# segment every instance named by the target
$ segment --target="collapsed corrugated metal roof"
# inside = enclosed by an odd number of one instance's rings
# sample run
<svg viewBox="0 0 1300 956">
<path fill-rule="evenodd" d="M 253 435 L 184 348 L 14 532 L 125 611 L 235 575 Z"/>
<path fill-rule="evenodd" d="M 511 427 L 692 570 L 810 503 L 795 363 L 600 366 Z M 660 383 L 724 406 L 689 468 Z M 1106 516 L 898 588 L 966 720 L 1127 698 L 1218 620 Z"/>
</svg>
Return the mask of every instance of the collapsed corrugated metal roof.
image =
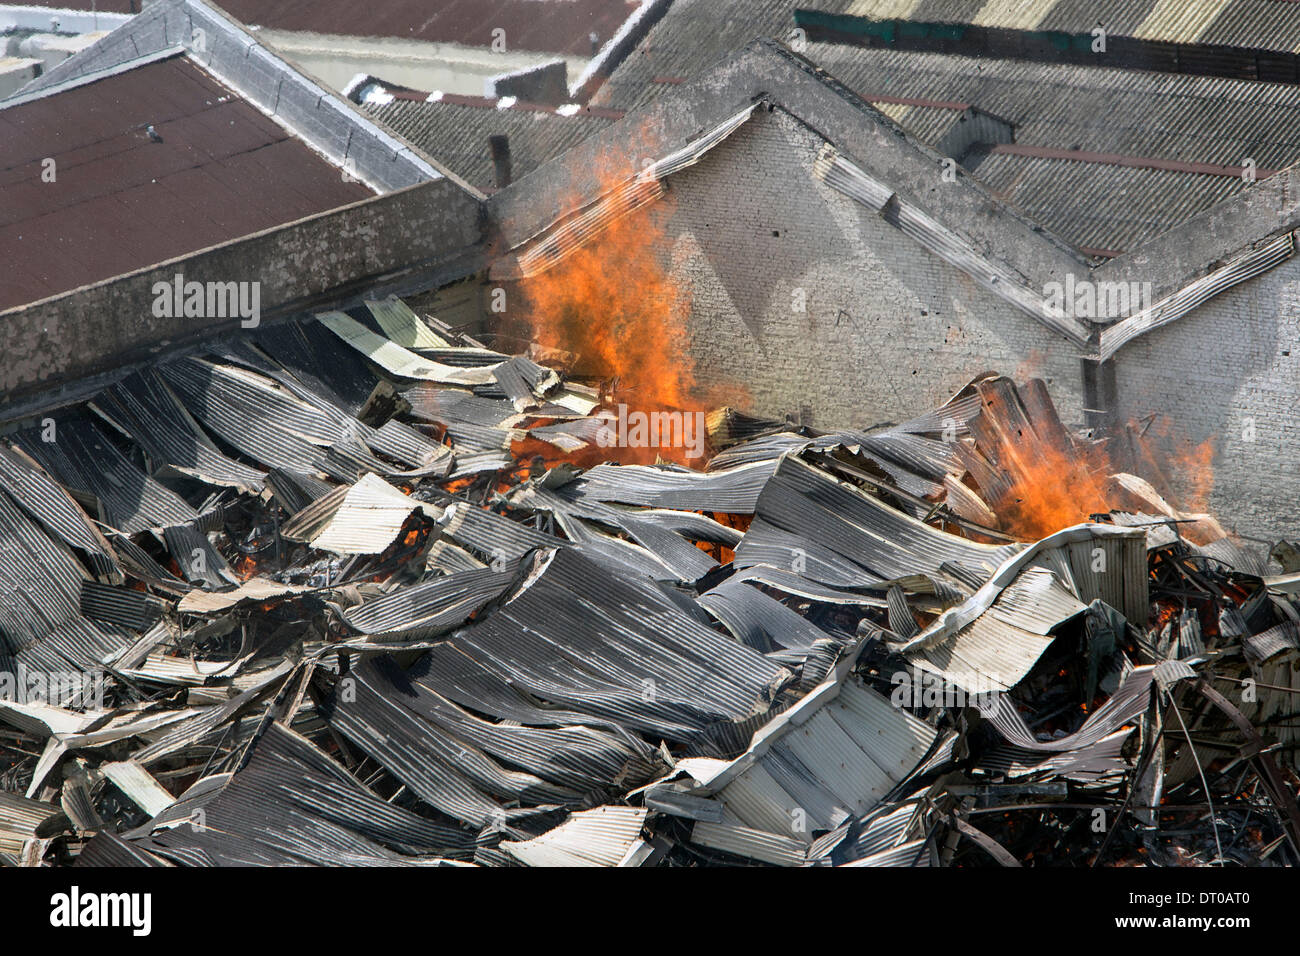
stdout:
<svg viewBox="0 0 1300 956">
<path fill-rule="evenodd" d="M 0 766 L 0 861 L 94 865 L 661 865 L 734 864 L 911 866 L 1021 862 L 1056 811 L 1020 798 L 1034 788 L 1081 807 L 1123 808 L 1131 788 L 1196 791 L 1205 755 L 1194 741 L 1157 732 L 1176 706 L 1195 729 L 1227 733 L 1285 712 L 1300 650 L 1292 581 L 1226 538 L 1211 518 L 1175 511 L 1155 485 L 1128 474 L 1102 474 L 1098 443 L 1068 434 L 1041 385 L 981 375 L 938 409 L 886 430 L 825 432 L 720 413 L 707 417 L 714 459 L 703 472 L 672 463 L 624 464 L 599 438 L 618 390 L 575 382 L 527 357 L 498 354 L 394 300 L 234 335 L 113 383 L 36 427 L 9 432 L 0 453 L 0 675 L 23 675 L 22 689 L 0 686 L 0 725 L 25 744 Z M 1276 861 L 1295 853 L 1294 801 L 1277 785 L 1275 757 L 1244 750 L 1270 803 L 1238 807 L 1233 793 L 1215 792 L 1219 814 L 1250 813 Z M 1163 842 L 1150 807 L 1135 807 L 1103 849 L 1042 862 L 1088 863 L 1138 852 L 1211 860 L 1209 845 Z M 1075 512 L 1100 488 L 1125 504 L 1064 529 L 1026 502 L 1050 474 L 1078 484 Z M 1205 682 L 1240 677 L 1246 667 L 1277 692 L 1226 710 Z M 1255 860 L 1262 848 L 1240 840 L 1230 852 Z M 581 470 L 572 454 L 614 458 Z"/>
</svg>

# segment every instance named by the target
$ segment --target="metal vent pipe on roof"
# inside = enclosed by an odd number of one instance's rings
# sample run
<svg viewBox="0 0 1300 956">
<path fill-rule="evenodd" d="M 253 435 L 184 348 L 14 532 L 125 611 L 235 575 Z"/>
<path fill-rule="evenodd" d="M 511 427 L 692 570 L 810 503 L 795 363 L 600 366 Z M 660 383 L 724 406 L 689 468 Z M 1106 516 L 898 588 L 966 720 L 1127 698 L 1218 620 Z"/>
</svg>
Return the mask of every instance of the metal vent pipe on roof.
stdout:
<svg viewBox="0 0 1300 956">
<path fill-rule="evenodd" d="M 504 188 L 510 184 L 512 179 L 512 166 L 509 137 L 503 134 L 489 136 L 490 149 L 494 167 L 495 181 L 497 188 Z"/>
</svg>

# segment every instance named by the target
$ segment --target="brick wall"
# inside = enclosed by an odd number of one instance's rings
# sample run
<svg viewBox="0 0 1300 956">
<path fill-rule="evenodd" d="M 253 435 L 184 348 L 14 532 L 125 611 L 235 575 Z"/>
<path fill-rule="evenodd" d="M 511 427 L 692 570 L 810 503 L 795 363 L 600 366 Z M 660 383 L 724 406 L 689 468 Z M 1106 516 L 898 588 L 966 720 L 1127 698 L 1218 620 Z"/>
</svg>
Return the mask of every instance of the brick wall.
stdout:
<svg viewBox="0 0 1300 956">
<path fill-rule="evenodd" d="M 761 112 L 699 163 L 671 178 L 666 216 L 675 276 L 692 285 L 691 349 L 702 380 L 729 380 L 749 391 L 749 408 L 779 417 L 807 413 L 816 427 L 863 426 L 910 417 L 941 403 L 974 374 L 986 370 L 1045 377 L 1064 420 L 1079 427 L 1084 421 L 1079 348 L 1029 319 L 871 213 L 812 177 L 812 163 L 823 140 L 783 112 Z M 1207 505 L 1232 531 L 1261 542 L 1300 535 L 1300 266 L 1299 258 L 1219 296 L 1180 321 L 1128 344 L 1115 359 L 1120 414 L 1125 418 L 1165 415 L 1154 429 L 1173 481 L 1188 495 L 1208 487 Z M 1206 440 L 1212 440 L 1214 479 L 1205 486 L 1181 464 Z M 806 312 L 794 308 L 798 288 L 806 292 Z"/>
<path fill-rule="evenodd" d="M 1210 510 L 1245 537 L 1271 541 L 1281 537 L 1300 538 L 1300 321 L 1300 260 L 1293 259 L 1267 273 L 1220 295 L 1185 317 L 1126 345 L 1115 358 L 1120 411 L 1131 419 L 1164 412 L 1174 420 L 1174 452 L 1187 444 L 1214 441 L 1214 485 L 1209 497 Z M 1192 477 L 1183 470 L 1184 483 Z"/>
<path fill-rule="evenodd" d="M 817 427 L 860 426 L 909 418 L 935 407 L 982 370 L 1039 375 L 1047 380 L 1063 417 L 1070 423 L 1083 422 L 1078 349 L 979 286 L 871 212 L 813 178 L 811 167 L 823 140 L 785 113 L 762 111 L 693 167 L 671 177 L 668 201 L 674 275 L 692 285 L 692 351 L 703 380 L 732 380 L 749 391 L 749 408 L 778 417 L 808 409 Z M 797 311 L 798 290 L 804 290 L 805 311 Z"/>
</svg>

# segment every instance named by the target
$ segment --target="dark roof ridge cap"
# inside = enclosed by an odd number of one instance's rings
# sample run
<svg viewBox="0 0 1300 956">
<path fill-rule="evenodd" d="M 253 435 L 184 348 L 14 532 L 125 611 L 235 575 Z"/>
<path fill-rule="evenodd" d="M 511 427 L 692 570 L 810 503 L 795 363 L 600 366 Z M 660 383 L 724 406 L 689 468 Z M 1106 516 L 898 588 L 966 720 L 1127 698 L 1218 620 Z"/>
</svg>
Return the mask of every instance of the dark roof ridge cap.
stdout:
<svg viewBox="0 0 1300 956">
<path fill-rule="evenodd" d="M 1101 50 L 1094 49 L 1096 33 L 902 17 L 886 17 L 801 8 L 797 3 L 792 15 L 796 26 L 806 30 L 810 42 L 991 58 L 1139 70 L 1193 76 L 1210 76 L 1259 82 L 1261 72 L 1272 74 L 1261 81 L 1300 82 L 1300 55 L 1288 49 L 1146 37 L 1103 28 L 1107 45 Z M 1227 69 L 1229 63 L 1237 64 L 1235 72 Z"/>
</svg>

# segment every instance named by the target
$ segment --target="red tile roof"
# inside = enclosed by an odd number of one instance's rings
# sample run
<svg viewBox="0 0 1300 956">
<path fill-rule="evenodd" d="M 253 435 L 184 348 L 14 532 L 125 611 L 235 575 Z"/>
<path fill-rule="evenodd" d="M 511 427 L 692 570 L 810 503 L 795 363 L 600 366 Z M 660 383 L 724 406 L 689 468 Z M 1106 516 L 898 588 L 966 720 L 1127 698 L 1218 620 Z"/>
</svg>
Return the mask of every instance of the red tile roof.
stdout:
<svg viewBox="0 0 1300 956">
<path fill-rule="evenodd" d="M 0 311 L 372 196 L 374 192 L 360 183 L 344 181 L 340 170 L 183 57 L 178 56 L 0 110 L 0 256 Z M 44 159 L 54 159 L 55 182 L 42 181 Z M 162 141 L 154 142 L 146 131 L 152 125 Z"/>
<path fill-rule="evenodd" d="M 396 37 L 479 46 L 492 45 L 494 28 L 504 30 L 507 49 L 586 56 L 592 53 L 590 35 L 593 31 L 603 45 L 640 5 L 639 0 L 444 0 L 435 4 L 422 0 L 373 0 L 364 4 L 351 0 L 219 0 L 219 5 L 238 21 L 269 28 L 349 36 Z"/>
</svg>

